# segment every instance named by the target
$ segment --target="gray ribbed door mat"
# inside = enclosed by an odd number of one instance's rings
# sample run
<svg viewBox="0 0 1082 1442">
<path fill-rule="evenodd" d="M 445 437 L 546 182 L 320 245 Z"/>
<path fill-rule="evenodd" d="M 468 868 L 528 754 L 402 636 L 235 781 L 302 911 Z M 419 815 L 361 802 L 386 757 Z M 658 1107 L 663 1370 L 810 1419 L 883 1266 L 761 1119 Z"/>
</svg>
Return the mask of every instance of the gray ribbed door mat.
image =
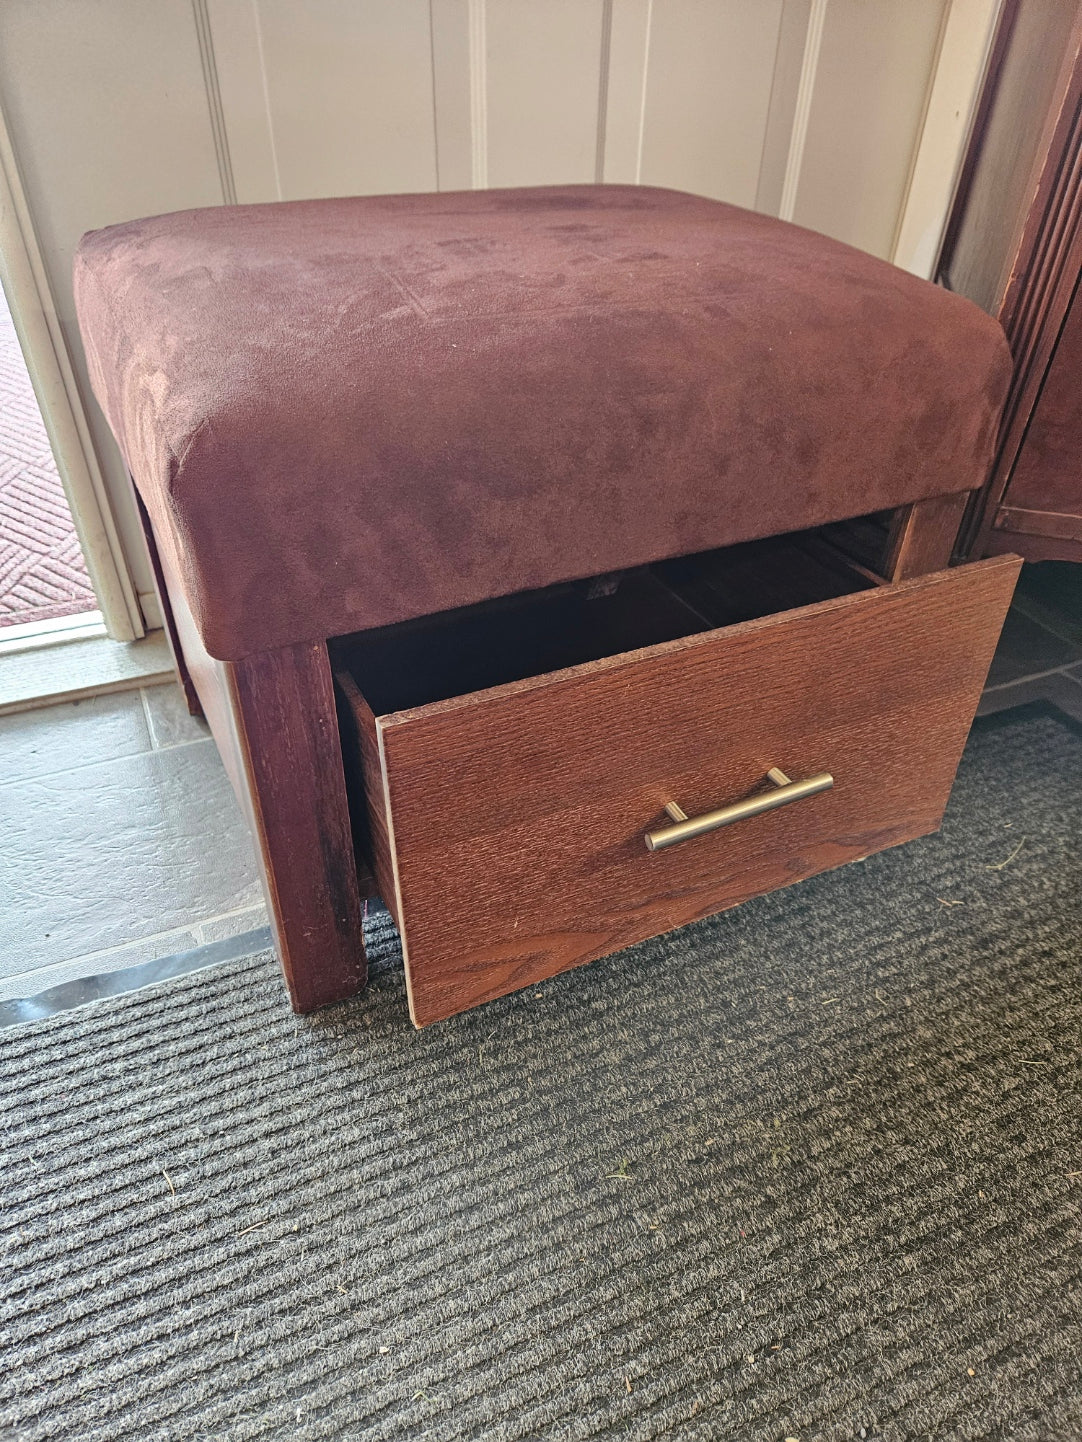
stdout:
<svg viewBox="0 0 1082 1442">
<path fill-rule="evenodd" d="M 1082 997 L 1082 739 L 1053 713 L 1030 710 L 977 727 L 942 834 L 696 925 L 421 1034 L 410 1029 L 390 925 L 373 929 L 379 974 L 365 998 L 309 1020 L 291 1016 L 272 961 L 262 956 L 9 1031 L 2 1038 L 4 1296 L 0 1316 L 0 1437 L 24 1439 L 177 1439 L 876 1438 L 1082 1438 Z"/>
</svg>

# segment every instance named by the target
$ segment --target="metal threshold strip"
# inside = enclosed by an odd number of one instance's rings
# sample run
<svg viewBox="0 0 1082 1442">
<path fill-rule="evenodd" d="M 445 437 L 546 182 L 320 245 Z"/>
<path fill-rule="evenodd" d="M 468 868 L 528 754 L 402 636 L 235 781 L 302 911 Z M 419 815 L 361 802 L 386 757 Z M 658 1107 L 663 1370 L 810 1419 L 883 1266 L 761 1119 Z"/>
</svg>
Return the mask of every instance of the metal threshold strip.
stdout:
<svg viewBox="0 0 1082 1442">
<path fill-rule="evenodd" d="M 187 951 L 105 974 L 75 979 L 55 986 L 34 996 L 0 1003 L 0 1029 L 39 1020 L 106 998 L 116 996 L 215 965 L 252 956 L 273 946 L 269 927 L 264 927 Z"/>
<path fill-rule="evenodd" d="M 170 681 L 176 675 L 164 631 L 156 630 L 136 642 L 119 642 L 108 637 L 97 613 L 89 613 L 78 627 L 69 626 L 41 634 L 40 629 L 52 623 L 39 623 L 39 636 L 12 636 L 8 633 L 33 629 L 13 626 L 0 628 L 0 715 Z"/>
</svg>

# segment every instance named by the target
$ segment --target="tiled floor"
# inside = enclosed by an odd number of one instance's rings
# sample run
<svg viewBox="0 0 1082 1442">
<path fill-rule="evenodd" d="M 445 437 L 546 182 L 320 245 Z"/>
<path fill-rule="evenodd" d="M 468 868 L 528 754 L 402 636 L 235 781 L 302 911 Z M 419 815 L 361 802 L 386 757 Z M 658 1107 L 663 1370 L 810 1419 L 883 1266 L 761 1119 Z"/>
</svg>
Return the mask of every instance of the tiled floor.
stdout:
<svg viewBox="0 0 1082 1442">
<path fill-rule="evenodd" d="M 205 725 L 188 716 L 176 686 L 164 685 L 0 718 L 0 944 L 0 1004 L 17 997 L 29 997 L 67 981 L 112 972 L 239 937 L 266 925 L 251 843 Z M 1082 566 L 1067 574 L 1067 615 L 1043 612 L 1047 626 L 1024 613 L 1025 591 L 1009 617 L 980 709 L 983 714 L 1046 698 L 1082 721 Z"/>
<path fill-rule="evenodd" d="M 979 711 L 982 716 L 1033 700 L 1046 699 L 1082 721 L 1082 566 L 1057 562 L 1023 567 L 1016 597 L 1003 631 Z"/>
<path fill-rule="evenodd" d="M 178 689 L 171 684 L 0 718 L 0 898 L 0 1000 L 30 995 L 76 977 L 110 971 L 197 947 L 266 925 L 253 853 L 244 823 L 204 723 L 187 715 Z"/>
<path fill-rule="evenodd" d="M 1082 665 L 1071 665 L 1043 672 L 1037 675 L 1023 675 L 1007 683 L 989 687 L 984 693 L 977 714 L 983 716 L 1034 701 L 1048 701 L 1082 723 Z"/>
</svg>

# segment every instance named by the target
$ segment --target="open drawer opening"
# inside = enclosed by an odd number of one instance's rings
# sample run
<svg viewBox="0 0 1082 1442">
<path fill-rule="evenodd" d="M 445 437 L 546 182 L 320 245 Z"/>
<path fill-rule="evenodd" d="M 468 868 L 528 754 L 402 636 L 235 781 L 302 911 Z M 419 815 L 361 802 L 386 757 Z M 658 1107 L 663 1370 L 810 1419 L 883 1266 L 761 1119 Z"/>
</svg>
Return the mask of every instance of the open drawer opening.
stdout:
<svg viewBox="0 0 1082 1442">
<path fill-rule="evenodd" d="M 387 715 L 533 677 L 868 589 L 880 580 L 819 532 L 803 532 L 702 553 L 610 575 L 557 585 L 342 638 L 330 643 L 334 670 L 349 673 L 374 715 Z"/>
<path fill-rule="evenodd" d="M 347 637 L 333 643 L 346 777 L 355 839 L 401 933 L 411 1014 L 420 1026 L 742 901 L 937 828 L 1020 564 L 1002 557 L 888 584 L 820 532 L 738 546 Z"/>
</svg>

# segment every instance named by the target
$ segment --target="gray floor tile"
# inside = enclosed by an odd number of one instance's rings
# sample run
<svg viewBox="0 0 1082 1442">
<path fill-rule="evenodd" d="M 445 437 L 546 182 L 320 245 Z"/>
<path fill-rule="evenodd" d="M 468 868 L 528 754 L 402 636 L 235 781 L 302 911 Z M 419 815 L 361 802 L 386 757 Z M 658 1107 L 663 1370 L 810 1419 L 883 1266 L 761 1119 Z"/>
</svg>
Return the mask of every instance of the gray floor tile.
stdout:
<svg viewBox="0 0 1082 1442">
<path fill-rule="evenodd" d="M 178 683 L 170 683 L 143 689 L 143 697 L 152 740 L 155 747 L 161 749 L 208 738 L 210 732 L 205 721 L 190 714 Z"/>
<path fill-rule="evenodd" d="M 1082 645 L 1063 639 L 1013 608 L 1008 614 L 987 681 L 988 686 L 1002 685 L 1030 676 L 1082 661 Z"/>
<path fill-rule="evenodd" d="M 1023 567 L 1015 597 L 1015 607 L 1057 635 L 1076 642 L 1082 642 L 1082 568 L 1075 562 L 1049 561 L 1027 564 Z"/>
<path fill-rule="evenodd" d="M 0 976 L 40 968 L 173 930 L 193 928 L 200 920 L 258 906 L 261 900 L 252 846 L 212 741 L 205 741 L 79 768 L 56 777 L 40 777 L 0 788 L 0 834 L 6 838 L 0 860 L 0 893 L 6 897 L 0 920 Z"/>
<path fill-rule="evenodd" d="M 136 642 L 117 642 L 106 637 L 86 639 L 5 655 L 0 673 L 0 713 L 18 712 L 103 693 L 134 690 L 155 678 L 169 681 L 175 674 L 171 654 L 163 632 L 158 629 Z"/>
<path fill-rule="evenodd" d="M 1057 672 L 1037 678 L 1026 678 L 985 692 L 978 707 L 978 716 L 985 716 L 1032 702 L 1048 701 L 1076 720 L 1082 721 L 1082 684 L 1077 683 L 1064 673 Z"/>
<path fill-rule="evenodd" d="M 210 944 L 265 927 L 270 923 L 265 904 L 201 922 L 197 929 L 202 944 Z"/>
<path fill-rule="evenodd" d="M 151 936 L 126 946 L 81 956 L 31 971 L 0 977 L 0 1002 L 32 996 L 61 984 L 86 977 L 101 975 L 130 968 L 167 956 L 196 950 L 202 943 L 193 929 L 181 929 Z"/>
<path fill-rule="evenodd" d="M 0 785 L 59 773 L 90 764 L 148 751 L 152 743 L 138 691 L 134 691 L 85 699 L 44 709 L 0 716 Z"/>
<path fill-rule="evenodd" d="M 1052 683 L 1048 693 L 1049 699 L 1076 720 L 1082 722 L 1082 674 L 1075 678 L 1068 673 L 1048 678 Z"/>
</svg>

